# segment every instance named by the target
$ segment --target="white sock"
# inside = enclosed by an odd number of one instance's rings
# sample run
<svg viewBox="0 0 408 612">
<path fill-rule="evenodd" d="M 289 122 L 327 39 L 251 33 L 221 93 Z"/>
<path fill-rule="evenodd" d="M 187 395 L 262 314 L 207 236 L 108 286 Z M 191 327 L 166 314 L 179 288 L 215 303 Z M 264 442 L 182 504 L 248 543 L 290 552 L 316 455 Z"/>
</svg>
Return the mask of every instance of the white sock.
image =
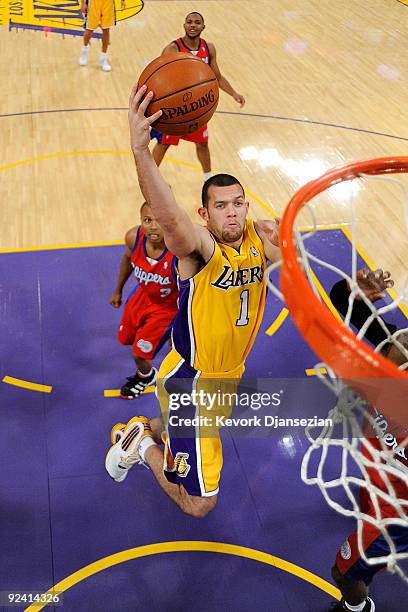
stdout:
<svg viewBox="0 0 408 612">
<path fill-rule="evenodd" d="M 367 598 L 365 601 L 360 604 L 353 606 L 349 604 L 345 601 L 344 602 L 346 609 L 351 611 L 352 612 L 362 612 L 362 611 L 366 605 L 367 601 Z"/>
<path fill-rule="evenodd" d="M 140 458 L 145 462 L 145 454 L 148 448 L 152 446 L 158 446 L 150 436 L 145 436 L 141 441 L 138 450 Z"/>
<path fill-rule="evenodd" d="M 202 173 L 204 174 L 204 181 L 208 180 L 211 176 L 212 178 L 212 171 L 208 171 L 210 172 L 206 172 Z"/>
<path fill-rule="evenodd" d="M 142 373 L 138 368 L 137 373 L 137 375 L 141 378 L 147 378 L 151 377 L 151 376 L 153 372 L 153 368 L 151 368 L 151 370 L 146 374 Z"/>
<path fill-rule="evenodd" d="M 106 58 L 107 58 L 107 52 L 102 52 L 101 50 L 100 59 L 103 60 Z"/>
</svg>

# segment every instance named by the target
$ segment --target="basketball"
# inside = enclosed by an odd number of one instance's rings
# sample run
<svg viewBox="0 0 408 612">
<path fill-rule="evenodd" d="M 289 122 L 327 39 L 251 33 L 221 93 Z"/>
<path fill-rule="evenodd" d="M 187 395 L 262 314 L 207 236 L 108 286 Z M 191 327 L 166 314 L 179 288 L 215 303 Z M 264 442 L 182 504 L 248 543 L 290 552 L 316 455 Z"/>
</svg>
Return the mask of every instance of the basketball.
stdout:
<svg viewBox="0 0 408 612">
<path fill-rule="evenodd" d="M 202 60 L 187 53 L 175 53 L 162 56 L 152 61 L 144 70 L 138 79 L 138 88 L 146 84 L 149 91 L 155 93 L 147 109 L 146 116 L 150 116 L 161 109 L 163 113 L 159 120 L 153 123 L 152 127 L 167 135 L 184 136 L 197 131 L 209 121 L 216 109 L 219 97 L 218 81 L 212 69 Z"/>
</svg>

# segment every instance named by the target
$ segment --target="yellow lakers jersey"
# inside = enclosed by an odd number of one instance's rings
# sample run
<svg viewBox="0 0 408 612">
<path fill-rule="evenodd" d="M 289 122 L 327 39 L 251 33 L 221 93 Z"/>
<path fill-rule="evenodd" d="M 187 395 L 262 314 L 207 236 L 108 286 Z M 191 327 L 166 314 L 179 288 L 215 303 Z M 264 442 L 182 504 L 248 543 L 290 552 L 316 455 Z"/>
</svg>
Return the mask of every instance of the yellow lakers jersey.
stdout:
<svg viewBox="0 0 408 612">
<path fill-rule="evenodd" d="M 116 23 L 116 12 L 114 0 L 88 0 L 88 11 L 85 20 L 85 29 L 96 30 L 100 25 L 102 29 L 112 28 Z"/>
<path fill-rule="evenodd" d="M 243 364 L 253 344 L 261 322 L 265 304 L 266 288 L 264 277 L 266 266 L 266 258 L 262 242 L 255 230 L 253 220 L 247 220 L 244 229 L 243 241 L 238 251 L 229 245 L 215 243 L 214 253 L 206 265 L 192 278 L 185 280 L 179 280 L 179 310 L 173 326 L 173 341 L 175 349 L 194 369 L 210 373 L 224 373 L 234 370 Z"/>
</svg>

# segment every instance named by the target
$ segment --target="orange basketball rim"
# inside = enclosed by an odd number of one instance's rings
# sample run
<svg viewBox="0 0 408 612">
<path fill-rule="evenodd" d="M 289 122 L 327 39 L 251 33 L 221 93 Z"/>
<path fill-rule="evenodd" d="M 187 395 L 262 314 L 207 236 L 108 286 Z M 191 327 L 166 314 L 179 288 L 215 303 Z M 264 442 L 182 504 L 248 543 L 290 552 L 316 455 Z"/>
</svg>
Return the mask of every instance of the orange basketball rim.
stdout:
<svg viewBox="0 0 408 612">
<path fill-rule="evenodd" d="M 293 320 L 307 342 L 324 363 L 331 367 L 337 376 L 366 399 L 369 403 L 378 407 L 395 421 L 402 425 L 407 423 L 407 416 L 403 417 L 408 407 L 408 373 L 400 370 L 390 361 L 370 348 L 367 344 L 360 340 L 344 325 L 337 321 L 326 306 L 319 301 L 299 263 L 294 238 L 294 223 L 299 212 L 310 200 L 326 189 L 341 182 L 355 179 L 362 175 L 372 175 L 402 173 L 408 172 L 408 157 L 385 157 L 366 161 L 353 163 L 330 170 L 320 177 L 307 183 L 296 193 L 287 206 L 281 222 L 280 237 L 282 260 L 280 275 L 280 287 Z"/>
</svg>

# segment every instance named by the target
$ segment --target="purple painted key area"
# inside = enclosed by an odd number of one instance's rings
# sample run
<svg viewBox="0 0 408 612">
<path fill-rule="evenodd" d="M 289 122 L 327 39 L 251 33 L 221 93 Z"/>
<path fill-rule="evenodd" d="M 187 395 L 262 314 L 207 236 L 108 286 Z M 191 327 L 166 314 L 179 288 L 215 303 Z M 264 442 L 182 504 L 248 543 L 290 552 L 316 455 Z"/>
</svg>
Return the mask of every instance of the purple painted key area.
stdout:
<svg viewBox="0 0 408 612">
<path fill-rule="evenodd" d="M 120 346 L 115 337 L 121 313 L 109 305 L 123 247 L 99 247 L 0 254 L 0 345 L 1 375 L 52 386 L 49 394 L 0 383 L 0 460 L 2 484 L 0 490 L 0 590 L 45 590 L 83 567 L 120 551 L 154 543 L 193 540 L 227 543 L 258 550 L 291 562 L 331 582 L 330 572 L 337 550 L 354 527 L 353 521 L 337 514 L 326 505 L 318 489 L 302 484 L 299 467 L 307 445 L 300 429 L 285 441 L 275 437 L 233 437 L 229 431 L 223 433 L 224 466 L 217 508 L 201 521 L 189 518 L 166 498 L 147 469 L 136 466 L 122 484 L 111 481 L 103 467 L 112 425 L 138 414 L 156 415 L 158 407 L 153 393 L 128 403 L 117 397 L 104 397 L 105 389 L 118 389 L 133 371 L 129 347 Z M 228 611 L 319 612 L 329 609 L 333 597 L 298 576 L 256 561 L 232 555 L 189 551 L 146 556 L 115 565 L 83 580 L 64 593 L 64 611 Z M 269 294 L 263 325 L 248 361 L 245 377 L 300 378 L 318 361 L 297 332 L 289 317 L 271 338 L 265 332 L 281 311 L 282 304 Z M 324 231 L 312 238 L 313 252 L 347 271 L 351 265 L 351 247 L 341 230 Z M 401 580 L 385 572 L 375 578 L 371 591 L 379 611 L 397 612 L 407 597 Z M 315 269 L 320 281 L 328 291 L 335 278 L 330 271 Z M 389 315 L 388 320 L 402 325 L 404 317 L 400 312 Z M 168 347 L 157 358 L 158 365 Z"/>
</svg>

